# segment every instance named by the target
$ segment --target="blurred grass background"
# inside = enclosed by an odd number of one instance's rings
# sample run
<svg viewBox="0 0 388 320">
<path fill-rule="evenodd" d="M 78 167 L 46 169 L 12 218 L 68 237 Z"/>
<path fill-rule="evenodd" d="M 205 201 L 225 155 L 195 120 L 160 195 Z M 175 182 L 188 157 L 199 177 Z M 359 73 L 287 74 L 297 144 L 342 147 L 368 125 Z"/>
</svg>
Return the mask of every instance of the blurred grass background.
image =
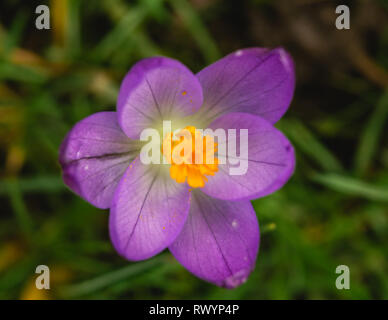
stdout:
<svg viewBox="0 0 388 320">
<path fill-rule="evenodd" d="M 294 0 L 282 1 L 256 0 L 234 1 L 208 0 L 145 0 L 139 1 L 105 0 L 97 1 L 63 0 L 42 1 L 1 0 L 0 8 L 0 299 L 82 298 L 113 299 L 129 298 L 210 299 L 388 299 L 388 92 L 388 2 L 383 0 L 347 1 Z M 70 192 L 62 182 L 57 158 L 58 148 L 67 131 L 79 120 L 95 112 L 114 109 L 120 81 L 134 62 L 147 56 L 166 55 L 181 60 L 195 72 L 233 50 L 254 46 L 271 47 L 284 46 L 296 60 L 297 86 L 294 100 L 286 116 L 277 124 L 293 142 L 297 153 L 297 168 L 294 176 L 282 190 L 268 197 L 253 201 L 262 230 L 261 245 L 256 269 L 245 284 L 234 290 L 218 288 L 194 277 L 176 262 L 167 251 L 145 262 L 131 263 L 119 258 L 110 244 L 107 225 L 108 212 L 94 208 Z M 51 268 L 51 291 L 34 290 L 35 269 L 41 263 Z M 351 9 L 351 29 L 346 31 L 335 30 L 335 6 L 347 3 Z M 35 25 L 35 7 L 40 4 L 48 4 L 51 11 L 51 30 L 36 30 Z M 350 267 L 350 290 L 337 290 L 335 268 L 342 263 Z"/>
</svg>

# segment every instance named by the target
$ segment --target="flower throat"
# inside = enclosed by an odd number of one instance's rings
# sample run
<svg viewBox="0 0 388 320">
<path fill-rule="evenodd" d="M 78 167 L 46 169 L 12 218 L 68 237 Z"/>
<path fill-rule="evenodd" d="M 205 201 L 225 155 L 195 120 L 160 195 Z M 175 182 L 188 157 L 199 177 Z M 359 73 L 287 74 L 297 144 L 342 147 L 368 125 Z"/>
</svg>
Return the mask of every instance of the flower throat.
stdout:
<svg viewBox="0 0 388 320">
<path fill-rule="evenodd" d="M 203 136 L 200 130 L 198 130 L 193 126 L 188 126 L 178 132 L 175 137 L 179 139 L 173 139 L 173 133 L 171 132 L 167 134 L 164 138 L 162 146 L 162 152 L 168 163 L 171 163 L 170 172 L 170 177 L 179 183 L 187 182 L 190 187 L 195 188 L 203 187 L 208 180 L 206 176 L 213 176 L 218 170 L 218 160 L 215 156 L 217 149 L 217 143 L 214 142 L 214 138 L 210 136 Z"/>
</svg>

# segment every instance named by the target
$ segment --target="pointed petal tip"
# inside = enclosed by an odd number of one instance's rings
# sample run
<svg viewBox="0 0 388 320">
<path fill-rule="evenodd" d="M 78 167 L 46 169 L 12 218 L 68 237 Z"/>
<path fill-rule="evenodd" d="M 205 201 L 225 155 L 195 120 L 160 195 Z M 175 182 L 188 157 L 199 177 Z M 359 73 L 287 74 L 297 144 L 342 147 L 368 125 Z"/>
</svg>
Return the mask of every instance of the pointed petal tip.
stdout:
<svg viewBox="0 0 388 320">
<path fill-rule="evenodd" d="M 284 48 L 280 47 L 274 49 L 253 47 L 237 50 L 203 69 L 197 75 L 203 89 L 204 105 L 207 112 L 204 116 L 205 120 L 211 121 L 223 114 L 231 112 L 245 112 L 261 116 L 272 123 L 276 123 L 286 112 L 292 100 L 295 87 L 295 79 L 294 64 L 291 56 Z"/>
<path fill-rule="evenodd" d="M 246 201 L 235 202 L 219 200 L 211 198 L 200 192 L 194 192 L 189 216 L 182 231 L 174 242 L 169 247 L 170 251 L 174 256 L 186 269 L 199 278 L 220 287 L 231 289 L 238 287 L 245 282 L 255 266 L 259 245 L 259 227 L 256 215 L 250 202 Z"/>
<path fill-rule="evenodd" d="M 243 284 L 247 281 L 248 277 L 253 269 L 243 269 L 226 278 L 223 282 L 221 286 L 227 289 L 233 289 Z"/>
<path fill-rule="evenodd" d="M 287 71 L 293 75 L 294 71 L 294 63 L 291 55 L 283 47 L 279 47 L 272 50 L 278 52 L 280 60 L 280 61 L 285 69 Z"/>
</svg>

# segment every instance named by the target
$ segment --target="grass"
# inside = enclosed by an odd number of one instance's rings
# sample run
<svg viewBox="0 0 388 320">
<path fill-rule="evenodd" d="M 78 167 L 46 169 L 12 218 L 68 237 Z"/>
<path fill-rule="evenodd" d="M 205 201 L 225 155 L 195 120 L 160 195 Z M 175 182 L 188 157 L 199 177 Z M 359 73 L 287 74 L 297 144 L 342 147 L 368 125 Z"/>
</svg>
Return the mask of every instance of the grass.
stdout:
<svg viewBox="0 0 388 320">
<path fill-rule="evenodd" d="M 2 17 L 0 23 L 0 220 L 0 299 L 34 298 L 139 299 L 357 299 L 388 299 L 387 251 L 388 221 L 388 134 L 387 127 L 388 93 L 358 72 L 351 66 L 338 71 L 335 58 L 324 61 L 324 72 L 316 74 L 321 62 L 306 59 L 306 51 L 293 39 L 274 44 L 269 33 L 267 42 L 258 40 L 258 27 L 250 18 L 255 15 L 274 16 L 279 8 L 275 1 L 247 1 L 244 6 L 234 8 L 231 2 L 174 0 L 138 1 L 105 0 L 87 3 L 79 0 L 53 0 L 45 3 L 51 7 L 52 30 L 35 30 L 34 25 L 34 4 L 26 1 L 4 0 L 0 5 L 0 12 L 9 8 L 14 14 Z M 114 109 L 120 81 L 134 62 L 148 56 L 163 54 L 180 60 L 196 72 L 225 54 L 240 47 L 285 45 L 295 59 L 298 73 L 297 88 L 292 106 L 278 126 L 289 138 L 296 148 L 297 166 L 294 176 L 283 189 L 270 196 L 252 201 L 261 226 L 261 245 L 256 267 L 246 284 L 234 290 L 226 290 L 206 283 L 192 276 L 166 252 L 148 261 L 131 263 L 120 258 L 111 246 L 107 228 L 108 212 L 94 208 L 72 193 L 63 185 L 57 158 L 58 148 L 67 131 L 80 119 L 95 112 Z M 373 30 L 379 45 L 370 50 L 371 59 L 381 66 L 388 66 L 387 27 Z M 40 264 L 47 264 L 51 269 L 52 289 L 43 297 L 31 287 L 35 277 L 35 267 Z M 342 263 L 350 267 L 350 290 L 337 290 L 335 286 L 335 268 Z M 283 25 L 272 30 L 280 40 L 287 27 Z M 385 14 L 387 9 L 383 1 L 370 1 Z"/>
</svg>

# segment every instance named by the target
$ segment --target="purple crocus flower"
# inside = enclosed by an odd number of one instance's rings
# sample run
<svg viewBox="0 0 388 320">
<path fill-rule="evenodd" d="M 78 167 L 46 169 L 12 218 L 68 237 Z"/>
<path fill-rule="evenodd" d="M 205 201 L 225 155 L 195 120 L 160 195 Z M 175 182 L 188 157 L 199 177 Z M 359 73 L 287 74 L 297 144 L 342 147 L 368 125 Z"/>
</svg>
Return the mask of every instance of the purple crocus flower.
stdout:
<svg viewBox="0 0 388 320">
<path fill-rule="evenodd" d="M 295 81 L 293 62 L 288 53 L 282 49 L 251 48 L 240 50 L 230 54 L 194 75 L 190 70 L 178 61 L 164 57 L 147 58 L 136 63 L 125 77 L 120 88 L 116 112 L 98 112 L 78 122 L 65 138 L 60 150 L 60 162 L 63 169 L 63 179 L 72 190 L 91 204 L 102 209 L 110 208 L 109 230 L 112 242 L 119 254 L 129 260 L 135 261 L 149 258 L 168 248 L 178 261 L 196 276 L 219 286 L 233 288 L 244 282 L 254 267 L 259 247 L 259 228 L 256 216 L 250 200 L 265 196 L 281 188 L 293 173 L 295 161 L 294 150 L 287 138 L 273 126 L 287 110 L 293 96 Z M 244 175 L 229 175 L 229 163 L 219 163 L 205 168 L 190 164 L 184 170 L 172 164 L 147 165 L 139 161 L 139 153 L 143 143 L 138 139 L 145 128 L 161 128 L 162 120 L 172 120 L 178 127 L 224 129 L 237 129 L 237 142 L 239 129 L 248 129 L 249 144 L 248 169 Z"/>
</svg>

